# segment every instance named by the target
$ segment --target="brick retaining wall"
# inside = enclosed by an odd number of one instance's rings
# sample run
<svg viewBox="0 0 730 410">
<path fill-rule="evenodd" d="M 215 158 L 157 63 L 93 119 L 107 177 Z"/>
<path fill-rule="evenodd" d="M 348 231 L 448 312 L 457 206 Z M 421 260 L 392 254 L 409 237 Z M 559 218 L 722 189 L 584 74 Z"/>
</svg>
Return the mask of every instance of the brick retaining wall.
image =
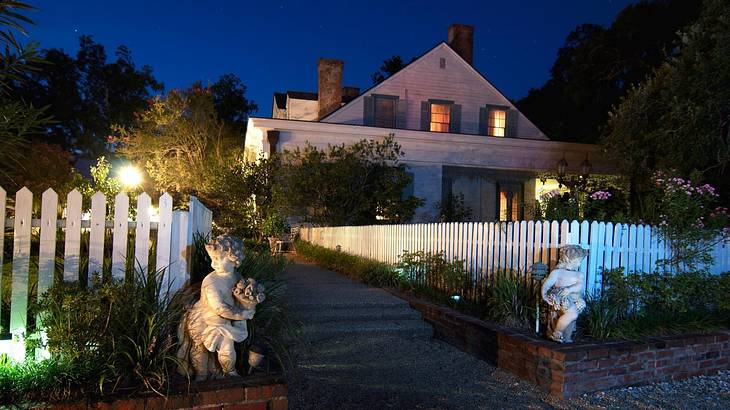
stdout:
<svg viewBox="0 0 730 410">
<path fill-rule="evenodd" d="M 151 394 L 129 397 L 119 397 L 91 403 L 80 402 L 54 405 L 50 408 L 61 410 L 104 409 L 179 409 L 252 410 L 284 410 L 288 409 L 287 386 L 279 377 L 262 376 L 255 378 L 234 378 L 195 383 L 191 384 L 189 389 L 186 383 L 178 385 L 167 397 Z"/>
<path fill-rule="evenodd" d="M 711 333 L 649 338 L 642 342 L 617 341 L 612 342 L 579 343 L 562 345 L 531 334 L 485 322 L 455 310 L 424 301 L 393 290 L 388 291 L 408 301 L 411 307 L 421 312 L 425 320 L 433 326 L 436 337 L 537 385 L 554 396 L 569 397 L 586 392 L 653 382 L 683 379 L 692 376 L 714 374 L 721 370 L 730 369 L 730 331 Z"/>
</svg>

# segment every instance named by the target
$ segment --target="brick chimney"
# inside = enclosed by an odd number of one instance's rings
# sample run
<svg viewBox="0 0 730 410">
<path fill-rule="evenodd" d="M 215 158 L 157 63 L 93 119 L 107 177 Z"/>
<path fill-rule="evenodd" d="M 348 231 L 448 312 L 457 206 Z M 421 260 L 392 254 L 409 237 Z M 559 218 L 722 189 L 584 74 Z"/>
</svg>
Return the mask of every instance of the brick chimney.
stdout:
<svg viewBox="0 0 730 410">
<path fill-rule="evenodd" d="M 318 119 L 321 119 L 341 106 L 342 98 L 342 77 L 344 62 L 340 60 L 323 58 L 320 58 L 318 62 L 318 102 L 319 106 L 318 113 Z"/>
<path fill-rule="evenodd" d="M 473 66 L 473 37 L 474 27 L 469 25 L 457 24 L 452 24 L 448 29 L 448 45 L 468 63 Z"/>
</svg>

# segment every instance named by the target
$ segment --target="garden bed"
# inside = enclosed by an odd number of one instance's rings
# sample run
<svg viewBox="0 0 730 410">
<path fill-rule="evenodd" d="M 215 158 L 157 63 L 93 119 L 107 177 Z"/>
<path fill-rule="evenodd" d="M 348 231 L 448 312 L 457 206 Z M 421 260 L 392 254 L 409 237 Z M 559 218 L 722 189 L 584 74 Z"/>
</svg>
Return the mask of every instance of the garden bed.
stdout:
<svg viewBox="0 0 730 410">
<path fill-rule="evenodd" d="M 171 392 L 165 397 L 154 394 L 141 394 L 130 397 L 121 395 L 94 402 L 78 402 L 53 405 L 49 408 L 74 410 L 113 408 L 136 409 L 199 409 L 206 408 L 252 410 L 284 410 L 288 408 L 288 389 L 283 377 L 276 375 L 267 375 L 242 378 L 232 378 L 187 384 L 183 382 L 171 386 Z M 44 406 L 37 408 L 48 408 Z"/>
<path fill-rule="evenodd" d="M 569 397 L 592 391 L 663 381 L 678 380 L 693 376 L 714 374 L 721 370 L 730 369 L 730 330 L 704 334 L 693 334 L 647 338 L 643 341 L 587 342 L 563 345 L 544 339 L 536 335 L 486 322 L 453 309 L 434 304 L 392 289 L 386 289 L 392 294 L 408 301 L 411 307 L 421 312 L 424 319 L 433 326 L 435 337 L 445 341 L 464 351 L 495 364 L 499 367 L 535 384 L 551 395 Z"/>
</svg>

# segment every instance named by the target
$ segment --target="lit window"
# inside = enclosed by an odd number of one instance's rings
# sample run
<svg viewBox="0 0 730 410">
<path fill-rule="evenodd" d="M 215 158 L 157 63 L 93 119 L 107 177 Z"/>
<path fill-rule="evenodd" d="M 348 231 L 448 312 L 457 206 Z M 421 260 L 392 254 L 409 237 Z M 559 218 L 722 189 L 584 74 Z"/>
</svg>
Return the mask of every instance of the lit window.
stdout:
<svg viewBox="0 0 730 410">
<path fill-rule="evenodd" d="M 499 221 L 514 221 L 519 220 L 520 206 L 519 193 L 517 192 L 506 189 L 501 189 L 499 196 Z"/>
<path fill-rule="evenodd" d="M 378 127 L 395 128 L 396 108 L 396 99 L 392 98 L 381 98 L 375 97 L 374 104 L 374 125 Z"/>
<path fill-rule="evenodd" d="M 449 104 L 440 104 L 432 103 L 431 106 L 430 131 L 443 132 L 449 132 L 450 116 L 451 108 Z"/>
<path fill-rule="evenodd" d="M 506 121 L 506 111 L 494 109 L 490 111 L 489 124 L 489 129 L 488 134 L 492 136 L 501 137 L 505 137 Z"/>
</svg>

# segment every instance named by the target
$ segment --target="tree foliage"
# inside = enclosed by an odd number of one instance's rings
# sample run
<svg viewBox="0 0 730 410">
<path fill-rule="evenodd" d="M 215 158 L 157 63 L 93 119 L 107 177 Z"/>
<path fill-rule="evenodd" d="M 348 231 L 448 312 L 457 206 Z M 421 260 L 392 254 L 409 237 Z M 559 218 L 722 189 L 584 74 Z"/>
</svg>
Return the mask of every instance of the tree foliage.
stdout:
<svg viewBox="0 0 730 410">
<path fill-rule="evenodd" d="M 374 85 L 383 82 L 387 78 L 396 73 L 405 67 L 405 65 L 402 59 L 399 55 L 395 55 L 385 60 L 384 60 L 379 70 L 370 75 Z"/>
<path fill-rule="evenodd" d="M 632 203 L 635 214 L 656 218 L 651 209 L 652 170 L 661 170 L 687 177 L 696 171 L 704 179 L 717 187 L 723 202 L 727 204 L 730 182 L 728 167 L 730 160 L 730 4 L 721 0 L 706 0 L 701 17 L 682 33 L 679 53 L 666 61 L 648 80 L 633 88 L 611 114 L 603 139 L 607 152 L 623 173 L 630 178 L 632 190 Z"/>
<path fill-rule="evenodd" d="M 210 87 L 214 104 L 218 114 L 222 120 L 235 125 L 239 128 L 240 132 L 245 132 L 246 124 L 249 114 L 255 112 L 258 108 L 256 103 L 246 98 L 246 87 L 236 75 L 231 73 L 223 75 L 214 83 Z"/>
<path fill-rule="evenodd" d="M 517 102 L 517 107 L 551 138 L 556 140 L 593 143 L 598 141 L 601 127 L 607 122 L 609 110 L 636 84 L 642 81 L 669 56 L 674 54 L 680 39 L 677 32 L 698 17 L 701 0 L 645 0 L 625 7 L 609 28 L 591 24 L 581 24 L 569 34 L 550 72 L 550 79 L 542 87 L 530 90 L 527 96 Z"/>
<path fill-rule="evenodd" d="M 123 45 L 116 48 L 114 61 L 109 61 L 104 46 L 95 42 L 91 36 L 80 36 L 79 49 L 75 58 L 58 49 L 43 50 L 40 55 L 45 62 L 41 64 L 31 64 L 32 70 L 28 70 L 11 85 L 10 93 L 13 98 L 29 102 L 38 107 L 49 107 L 48 112 L 55 121 L 44 129 L 43 136 L 49 142 L 59 144 L 70 150 L 93 157 L 103 153 L 113 124 L 128 126 L 132 124 L 135 112 L 146 108 L 151 95 L 163 89 L 163 85 L 155 79 L 149 66 L 137 68 L 133 61 L 131 51 Z"/>
<path fill-rule="evenodd" d="M 15 33 L 26 35 L 25 25 L 32 25 L 34 21 L 20 13 L 33 10 L 32 6 L 22 2 L 7 0 L 0 0 L 0 42 L 4 47 L 0 64 L 0 184 L 7 186 L 18 185 L 13 183 L 18 176 L 22 176 L 28 162 L 29 143 L 31 137 L 49 123 L 46 112 L 46 108 L 40 108 L 12 96 L 9 92 L 11 85 L 22 83 L 25 75 L 32 73 L 34 64 L 38 64 L 41 60 L 36 52 L 36 45 L 32 42 L 24 47 L 16 38 Z"/>
<path fill-rule="evenodd" d="M 115 126 L 115 141 L 120 152 L 134 162 L 142 165 L 154 183 L 157 189 L 182 194 L 193 194 L 204 197 L 213 190 L 211 181 L 216 169 L 224 169 L 240 149 L 233 128 L 222 120 L 218 115 L 209 89 L 195 86 L 191 89 L 170 91 L 165 96 L 153 98 L 148 108 L 139 113 L 132 126 Z"/>
<path fill-rule="evenodd" d="M 329 145 L 326 150 L 321 150 L 308 143 L 303 149 L 286 150 L 281 156 L 281 169 L 278 180 L 281 188 L 281 203 L 290 214 L 301 216 L 307 221 L 327 225 L 352 225 L 382 223 L 401 223 L 410 220 L 415 210 L 424 201 L 413 196 L 404 197 L 403 192 L 413 179 L 406 171 L 406 166 L 398 161 L 404 154 L 392 135 L 380 139 L 364 140 L 348 145 Z"/>
</svg>

